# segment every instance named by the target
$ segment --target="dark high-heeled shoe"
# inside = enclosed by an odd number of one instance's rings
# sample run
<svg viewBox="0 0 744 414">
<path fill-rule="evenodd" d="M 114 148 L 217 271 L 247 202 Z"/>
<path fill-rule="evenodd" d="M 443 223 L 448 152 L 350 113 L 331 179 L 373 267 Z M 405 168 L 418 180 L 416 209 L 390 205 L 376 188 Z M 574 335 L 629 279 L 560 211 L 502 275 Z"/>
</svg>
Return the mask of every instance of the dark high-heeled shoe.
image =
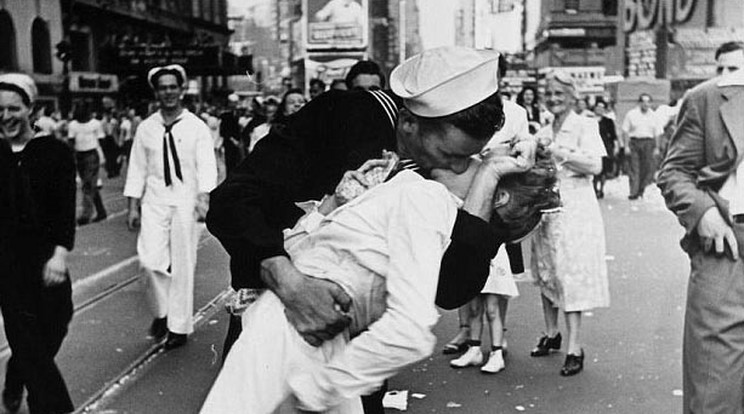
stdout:
<svg viewBox="0 0 744 414">
<path fill-rule="evenodd" d="M 454 339 L 448 343 L 443 347 L 442 353 L 446 355 L 459 354 L 464 353 L 468 348 L 468 335 L 466 335 L 462 338 L 462 342 L 458 342 Z M 461 330 L 465 328 L 469 329 L 471 327 L 467 324 L 463 324 L 459 326 Z"/>
<path fill-rule="evenodd" d="M 583 370 L 584 352 L 582 348 L 580 355 L 567 354 L 564 364 L 560 372 L 560 376 L 572 376 L 579 373 Z"/>
<path fill-rule="evenodd" d="M 559 350 L 561 346 L 562 341 L 562 337 L 560 333 L 557 333 L 554 337 L 550 337 L 546 334 L 541 337 L 538 342 L 537 346 L 532 351 L 530 355 L 533 357 L 538 357 L 547 356 L 550 352 L 551 349 L 555 350 Z"/>
</svg>

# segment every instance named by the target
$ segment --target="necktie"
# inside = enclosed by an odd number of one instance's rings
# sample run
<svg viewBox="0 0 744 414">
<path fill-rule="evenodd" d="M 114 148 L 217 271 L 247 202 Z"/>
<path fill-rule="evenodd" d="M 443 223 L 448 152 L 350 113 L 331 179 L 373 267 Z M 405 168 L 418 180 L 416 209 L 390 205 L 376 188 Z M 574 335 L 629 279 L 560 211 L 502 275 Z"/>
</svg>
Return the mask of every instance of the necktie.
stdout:
<svg viewBox="0 0 744 414">
<path fill-rule="evenodd" d="M 172 184 L 168 151 L 168 147 L 170 144 L 170 150 L 172 154 L 176 177 L 183 182 L 180 163 L 175 144 L 172 132 L 172 127 L 180 121 L 179 118 L 172 123 L 168 125 L 164 125 L 165 129 L 163 140 L 163 150 L 164 172 L 164 177 L 166 186 L 171 186 Z"/>
</svg>

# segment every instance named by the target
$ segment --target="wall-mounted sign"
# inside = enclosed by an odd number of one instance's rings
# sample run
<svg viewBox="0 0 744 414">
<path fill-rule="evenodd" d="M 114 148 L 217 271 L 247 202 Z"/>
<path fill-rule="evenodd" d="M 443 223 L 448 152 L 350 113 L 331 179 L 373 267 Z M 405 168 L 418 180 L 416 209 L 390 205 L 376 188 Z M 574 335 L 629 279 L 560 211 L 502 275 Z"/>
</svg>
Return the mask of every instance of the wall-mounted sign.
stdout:
<svg viewBox="0 0 744 414">
<path fill-rule="evenodd" d="M 576 67 L 548 67 L 539 69 L 538 73 L 544 75 L 554 70 L 559 70 L 570 75 L 576 84 L 577 92 L 581 94 L 596 94 L 604 92 L 606 67 L 602 66 L 578 66 Z"/>
<path fill-rule="evenodd" d="M 625 33 L 637 30 L 646 30 L 658 26 L 661 22 L 674 23 L 682 23 L 690 19 L 696 6 L 697 0 L 625 0 L 624 13 L 624 29 Z"/>
<path fill-rule="evenodd" d="M 305 0 L 303 8 L 307 13 L 304 18 L 307 23 L 306 35 L 305 35 L 307 50 L 320 49 L 363 49 L 367 47 L 368 39 L 368 0 Z"/>
<path fill-rule="evenodd" d="M 71 92 L 100 93 L 114 93 L 118 92 L 118 77 L 115 75 L 90 72 L 71 72 L 69 87 Z"/>
<path fill-rule="evenodd" d="M 220 46 L 188 46 L 131 45 L 117 47 L 116 56 L 121 72 L 138 72 L 143 73 L 153 67 L 174 64 L 182 65 L 190 76 L 206 74 L 219 74 L 220 66 Z"/>
<path fill-rule="evenodd" d="M 582 37 L 586 36 L 586 28 L 553 28 L 548 30 L 548 35 L 552 37 Z"/>
</svg>

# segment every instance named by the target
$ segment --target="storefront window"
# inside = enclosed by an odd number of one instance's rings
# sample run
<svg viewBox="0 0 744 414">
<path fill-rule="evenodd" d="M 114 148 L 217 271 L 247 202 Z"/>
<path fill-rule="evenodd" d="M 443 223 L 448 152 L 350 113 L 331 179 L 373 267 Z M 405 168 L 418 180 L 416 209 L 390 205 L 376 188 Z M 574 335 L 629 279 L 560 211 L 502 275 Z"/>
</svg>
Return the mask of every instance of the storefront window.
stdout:
<svg viewBox="0 0 744 414">
<path fill-rule="evenodd" d="M 15 30 L 12 19 L 9 13 L 4 10 L 0 10 L 0 71 L 8 71 L 17 70 L 16 45 L 16 41 Z"/>
<path fill-rule="evenodd" d="M 37 73 L 52 74 L 51 45 L 49 30 L 46 22 L 40 18 L 36 18 L 32 25 L 32 44 L 33 70 Z"/>
</svg>

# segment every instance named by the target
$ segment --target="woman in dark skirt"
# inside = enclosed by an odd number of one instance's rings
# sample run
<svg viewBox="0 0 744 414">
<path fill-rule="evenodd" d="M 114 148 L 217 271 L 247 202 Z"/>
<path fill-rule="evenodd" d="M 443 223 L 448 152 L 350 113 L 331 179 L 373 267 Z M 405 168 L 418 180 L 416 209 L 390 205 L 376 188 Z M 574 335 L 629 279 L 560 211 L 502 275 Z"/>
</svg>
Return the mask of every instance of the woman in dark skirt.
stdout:
<svg viewBox="0 0 744 414">
<path fill-rule="evenodd" d="M 594 112 L 599 124 L 599 131 L 608 156 L 602 157 L 602 172 L 594 177 L 594 185 L 596 196 L 600 199 L 604 197 L 604 187 L 607 178 L 611 178 L 615 168 L 615 146 L 617 139 L 615 124 L 613 120 L 605 116 L 607 110 L 607 106 L 606 102 L 600 100 L 595 103 Z"/>
</svg>

